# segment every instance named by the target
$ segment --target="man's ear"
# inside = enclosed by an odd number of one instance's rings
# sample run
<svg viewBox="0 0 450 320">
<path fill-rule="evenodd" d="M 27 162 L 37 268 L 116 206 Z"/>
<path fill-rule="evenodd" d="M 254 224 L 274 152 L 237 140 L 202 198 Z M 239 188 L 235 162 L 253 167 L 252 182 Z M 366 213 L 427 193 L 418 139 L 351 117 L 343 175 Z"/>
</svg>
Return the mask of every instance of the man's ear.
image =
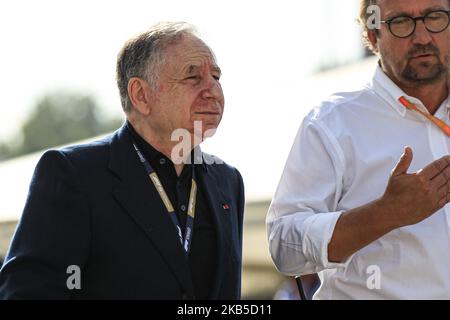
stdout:
<svg viewBox="0 0 450 320">
<path fill-rule="evenodd" d="M 371 45 L 372 49 L 374 53 L 378 53 L 379 52 L 378 47 L 378 41 L 377 34 L 375 34 L 379 31 L 375 30 L 367 30 L 367 33 L 368 39 Z"/>
<path fill-rule="evenodd" d="M 133 109 L 139 113 L 145 116 L 149 115 L 151 110 L 150 105 L 151 107 L 151 98 L 153 93 L 151 88 L 148 82 L 141 78 L 137 77 L 134 77 L 129 80 L 128 85 L 128 95 L 132 105 Z"/>
</svg>

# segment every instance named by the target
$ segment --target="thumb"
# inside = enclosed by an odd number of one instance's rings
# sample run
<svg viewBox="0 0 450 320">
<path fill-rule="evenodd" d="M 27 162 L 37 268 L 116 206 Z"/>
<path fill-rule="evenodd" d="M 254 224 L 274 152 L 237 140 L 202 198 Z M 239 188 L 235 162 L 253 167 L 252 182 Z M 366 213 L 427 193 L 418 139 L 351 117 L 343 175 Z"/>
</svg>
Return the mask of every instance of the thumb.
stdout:
<svg viewBox="0 0 450 320">
<path fill-rule="evenodd" d="M 407 174 L 407 172 L 410 166 L 413 159 L 413 153 L 411 148 L 409 147 L 405 147 L 404 152 L 400 158 L 394 169 L 392 171 L 392 176 L 396 176 L 404 174 Z"/>
</svg>

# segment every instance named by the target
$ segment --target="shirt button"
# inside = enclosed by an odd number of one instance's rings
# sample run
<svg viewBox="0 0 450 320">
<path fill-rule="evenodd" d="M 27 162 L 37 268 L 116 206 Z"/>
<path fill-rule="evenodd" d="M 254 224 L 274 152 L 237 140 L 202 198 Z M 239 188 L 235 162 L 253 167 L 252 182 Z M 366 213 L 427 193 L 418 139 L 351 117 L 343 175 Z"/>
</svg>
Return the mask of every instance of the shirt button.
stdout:
<svg viewBox="0 0 450 320">
<path fill-rule="evenodd" d="M 180 207 L 183 212 L 186 210 L 186 206 L 185 205 L 181 205 Z"/>
<path fill-rule="evenodd" d="M 163 158 L 160 159 L 160 164 L 163 165 L 166 163 L 166 160 Z"/>
</svg>

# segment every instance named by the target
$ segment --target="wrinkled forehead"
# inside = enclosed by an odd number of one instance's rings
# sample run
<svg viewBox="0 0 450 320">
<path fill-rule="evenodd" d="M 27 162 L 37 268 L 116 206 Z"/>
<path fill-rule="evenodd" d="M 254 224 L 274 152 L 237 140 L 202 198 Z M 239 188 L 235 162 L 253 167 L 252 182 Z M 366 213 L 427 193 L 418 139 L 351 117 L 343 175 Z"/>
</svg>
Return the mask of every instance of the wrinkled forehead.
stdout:
<svg viewBox="0 0 450 320">
<path fill-rule="evenodd" d="M 408 15 L 415 15 L 419 14 L 422 15 L 427 13 L 430 11 L 438 9 L 450 10 L 450 0 L 418 0 L 414 1 L 410 0 L 376 0 L 376 4 L 380 8 L 382 17 L 405 14 Z"/>
<path fill-rule="evenodd" d="M 194 36 L 185 36 L 177 43 L 168 47 L 166 51 L 167 62 L 176 67 L 183 67 L 183 68 L 187 65 L 191 66 L 191 68 L 195 66 L 200 67 L 205 67 L 218 68 L 216 57 L 210 47 L 204 42 L 200 39 Z"/>
</svg>

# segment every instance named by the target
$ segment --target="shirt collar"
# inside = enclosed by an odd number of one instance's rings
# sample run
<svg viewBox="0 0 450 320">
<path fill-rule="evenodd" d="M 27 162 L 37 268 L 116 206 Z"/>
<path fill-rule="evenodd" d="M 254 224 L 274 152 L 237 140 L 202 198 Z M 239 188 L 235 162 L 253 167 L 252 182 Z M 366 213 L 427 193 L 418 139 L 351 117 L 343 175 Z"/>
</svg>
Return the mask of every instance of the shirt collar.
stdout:
<svg viewBox="0 0 450 320">
<path fill-rule="evenodd" d="M 372 86 L 377 94 L 378 94 L 397 112 L 403 117 L 404 117 L 406 113 L 406 109 L 398 100 L 401 96 L 405 96 L 408 100 L 411 98 L 390 79 L 385 73 L 379 65 L 378 65 L 376 69 L 375 74 L 372 81 Z M 416 102 L 411 100 L 410 100 L 412 102 Z"/>
<path fill-rule="evenodd" d="M 162 158 L 167 159 L 165 160 L 172 161 L 163 154 L 157 150 L 150 144 L 138 134 L 129 121 L 126 121 L 126 125 L 131 135 L 136 142 L 138 146 L 142 151 L 147 160 L 151 163 L 158 161 Z M 200 164 L 200 168 L 201 167 L 207 170 L 207 168 L 203 153 L 202 152 L 200 146 L 197 146 L 191 153 L 192 158 L 196 155 L 197 159 L 191 159 L 194 164 Z M 195 153 L 194 150 L 198 150 Z"/>
<path fill-rule="evenodd" d="M 450 95 L 449 93 L 449 97 L 443 103 L 439 109 L 438 109 L 434 115 L 435 116 L 440 119 L 446 121 L 444 122 L 450 123 Z M 450 88 L 449 91 L 450 92 Z"/>
<path fill-rule="evenodd" d="M 378 64 L 372 82 L 372 86 L 377 94 L 378 94 L 397 112 L 403 117 L 406 115 L 406 108 L 399 102 L 399 98 L 403 96 L 413 103 L 419 108 L 423 111 L 427 113 L 429 112 L 424 105 L 420 100 L 414 97 L 408 95 L 390 79 Z M 450 95 L 445 102 L 441 106 L 439 110 L 445 109 L 444 112 L 448 113 L 450 109 Z M 441 107 L 444 105 L 444 108 Z"/>
</svg>

